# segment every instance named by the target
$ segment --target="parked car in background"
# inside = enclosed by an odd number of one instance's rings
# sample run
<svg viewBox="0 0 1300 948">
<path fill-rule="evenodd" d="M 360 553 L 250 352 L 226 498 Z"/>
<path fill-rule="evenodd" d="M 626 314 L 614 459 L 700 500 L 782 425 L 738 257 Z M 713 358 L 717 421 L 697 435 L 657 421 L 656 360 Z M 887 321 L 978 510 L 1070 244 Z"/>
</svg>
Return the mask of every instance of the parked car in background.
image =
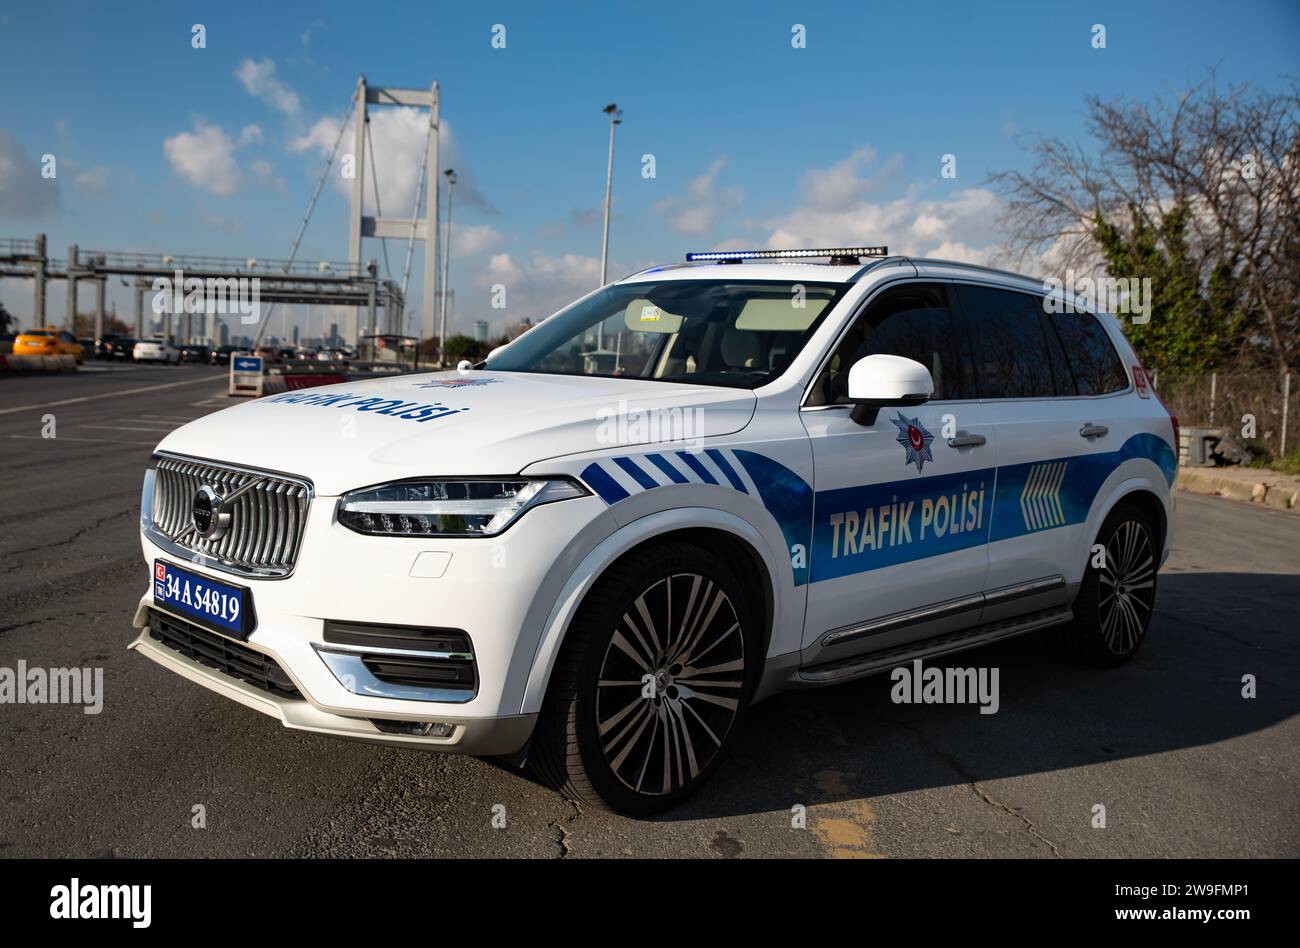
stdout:
<svg viewBox="0 0 1300 948">
<path fill-rule="evenodd" d="M 137 340 L 133 337 L 116 335 L 109 337 L 101 337 L 98 353 L 99 358 L 113 361 L 131 359 Z"/>
<path fill-rule="evenodd" d="M 210 361 L 211 347 L 203 344 L 188 344 L 180 347 L 179 351 L 180 355 L 180 361 L 187 363 L 206 363 Z"/>
<path fill-rule="evenodd" d="M 161 337 L 151 337 L 136 343 L 133 350 L 133 357 L 136 362 L 161 362 L 165 364 L 178 364 L 180 360 L 180 350 L 171 341 Z"/>
<path fill-rule="evenodd" d="M 244 351 L 243 347 L 228 345 L 225 345 L 212 349 L 209 354 L 209 361 L 211 365 L 225 366 L 229 365 L 231 356 Z"/>
<path fill-rule="evenodd" d="M 95 339 L 93 343 L 93 354 L 96 359 L 104 359 L 109 357 L 108 353 L 114 340 L 126 338 L 123 335 L 115 333 L 106 333 Z"/>
<path fill-rule="evenodd" d="M 79 365 L 84 361 L 84 352 L 81 345 L 71 333 L 47 326 L 41 329 L 35 329 L 20 333 L 15 337 L 12 350 L 14 355 L 73 355 Z"/>
</svg>

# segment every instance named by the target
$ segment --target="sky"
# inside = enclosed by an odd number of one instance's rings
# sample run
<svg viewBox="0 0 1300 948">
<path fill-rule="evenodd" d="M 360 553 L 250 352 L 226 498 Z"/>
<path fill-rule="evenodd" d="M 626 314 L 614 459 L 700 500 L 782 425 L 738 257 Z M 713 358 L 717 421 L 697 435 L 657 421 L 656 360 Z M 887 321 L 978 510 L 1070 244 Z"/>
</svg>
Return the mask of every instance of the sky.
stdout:
<svg viewBox="0 0 1300 948">
<path fill-rule="evenodd" d="M 1221 82 L 1277 87 L 1283 76 L 1300 74 L 1300 0 L 1051 3 L 435 3 L 0 3 L 0 238 L 48 234 L 52 257 L 68 248 L 281 259 L 286 256 L 360 73 L 373 85 L 420 87 L 441 83 L 443 165 L 457 170 L 450 282 L 456 301 L 452 332 L 541 318 L 598 285 L 610 101 L 624 110 L 615 150 L 609 278 L 711 248 L 888 244 L 893 251 L 986 262 L 1002 240 L 990 172 L 1030 166 L 1029 143 L 1046 135 L 1086 144 L 1085 96 L 1142 98 L 1195 83 L 1214 67 Z M 381 200 L 386 216 L 408 217 L 416 192 L 424 120 L 411 110 L 371 107 Z M 336 164 L 303 241 L 298 259 L 338 261 L 347 257 L 348 186 Z M 31 283 L 0 279 L 0 301 L 30 326 Z M 312 334 L 331 314 L 303 309 L 285 315 Z M 62 283 L 53 283 L 46 312 L 61 322 L 65 304 Z M 422 280 L 418 247 L 407 307 L 418 310 Z M 131 313 L 130 291 L 114 283 L 109 292 L 122 316 Z M 390 268 L 399 280 L 406 242 L 389 241 Z M 56 156 L 56 178 L 39 174 L 46 154 Z M 366 241 L 365 257 L 384 260 L 380 241 Z M 505 286 L 505 309 L 493 308 L 493 286 Z M 195 24 L 205 27 L 205 49 L 191 44 Z M 1105 48 L 1093 47 L 1096 24 L 1105 27 Z M 943 176 L 944 156 L 955 158 L 955 176 Z M 93 306 L 93 291 L 83 290 L 82 312 Z"/>
</svg>

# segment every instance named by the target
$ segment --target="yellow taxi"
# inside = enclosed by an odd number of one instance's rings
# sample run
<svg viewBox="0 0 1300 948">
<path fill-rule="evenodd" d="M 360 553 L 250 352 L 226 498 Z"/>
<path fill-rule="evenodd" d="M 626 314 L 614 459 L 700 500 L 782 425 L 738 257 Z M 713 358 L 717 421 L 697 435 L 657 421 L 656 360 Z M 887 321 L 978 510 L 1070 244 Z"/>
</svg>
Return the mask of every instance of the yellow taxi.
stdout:
<svg viewBox="0 0 1300 948">
<path fill-rule="evenodd" d="M 14 338 L 12 352 L 16 355 L 73 355 L 79 365 L 83 362 L 84 349 L 72 334 L 49 326 L 42 329 L 34 329 L 21 333 Z"/>
</svg>

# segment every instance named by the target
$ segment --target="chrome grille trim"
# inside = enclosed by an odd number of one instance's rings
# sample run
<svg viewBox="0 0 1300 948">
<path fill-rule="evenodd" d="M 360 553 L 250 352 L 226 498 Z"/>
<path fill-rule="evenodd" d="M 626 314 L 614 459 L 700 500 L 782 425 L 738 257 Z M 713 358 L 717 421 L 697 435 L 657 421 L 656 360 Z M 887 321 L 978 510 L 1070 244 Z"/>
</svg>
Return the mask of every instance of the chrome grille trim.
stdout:
<svg viewBox="0 0 1300 948">
<path fill-rule="evenodd" d="M 152 458 L 142 509 L 141 525 L 151 542 L 181 558 L 230 573 L 263 578 L 285 578 L 293 573 L 313 492 L 312 482 L 297 476 L 159 453 Z M 230 529 L 218 538 L 202 539 L 194 529 L 190 506 L 199 487 L 206 484 L 232 501 Z"/>
</svg>

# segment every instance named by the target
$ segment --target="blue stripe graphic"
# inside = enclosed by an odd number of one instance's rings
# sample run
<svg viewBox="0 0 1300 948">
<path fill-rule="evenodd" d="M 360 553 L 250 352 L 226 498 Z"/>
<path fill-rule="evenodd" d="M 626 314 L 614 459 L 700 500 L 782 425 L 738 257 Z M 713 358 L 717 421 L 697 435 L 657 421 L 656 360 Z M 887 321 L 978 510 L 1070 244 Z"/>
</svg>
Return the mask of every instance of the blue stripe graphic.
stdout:
<svg viewBox="0 0 1300 948">
<path fill-rule="evenodd" d="M 665 458 L 659 454 L 650 454 L 646 457 L 675 483 L 680 484 L 689 483 L 688 479 L 679 471 Z"/>
<path fill-rule="evenodd" d="M 676 454 L 706 483 L 715 485 L 719 482 L 713 476 L 694 456 L 687 452 L 680 451 Z"/>
<path fill-rule="evenodd" d="M 741 479 L 722 453 L 716 449 L 706 449 L 706 453 L 715 463 L 727 478 L 733 488 L 743 493 L 748 493 Z"/>
<path fill-rule="evenodd" d="M 643 488 L 648 490 L 659 486 L 656 481 L 628 457 L 617 457 L 612 459 Z"/>
<path fill-rule="evenodd" d="M 597 464 L 593 463 L 582 471 L 581 478 L 608 504 L 614 504 L 630 496 L 628 491 L 612 478 L 610 474 Z"/>
</svg>

